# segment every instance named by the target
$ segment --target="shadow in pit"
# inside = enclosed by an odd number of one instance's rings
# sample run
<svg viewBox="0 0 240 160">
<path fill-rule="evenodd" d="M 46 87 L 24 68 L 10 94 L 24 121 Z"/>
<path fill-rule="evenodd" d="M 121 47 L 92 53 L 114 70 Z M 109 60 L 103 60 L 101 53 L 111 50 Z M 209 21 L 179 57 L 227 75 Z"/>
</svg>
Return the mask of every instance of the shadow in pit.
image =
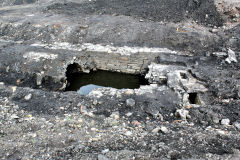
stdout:
<svg viewBox="0 0 240 160">
<path fill-rule="evenodd" d="M 90 71 L 90 73 L 83 73 L 81 67 L 77 64 L 75 63 L 68 66 L 66 74 L 68 83 L 67 86 L 66 91 L 76 91 L 82 95 L 86 95 L 91 91 L 96 88 L 109 87 L 119 89 L 134 89 L 138 88 L 142 85 L 148 85 L 148 81 L 141 75 L 128 74 L 116 72 L 106 71 L 100 70 L 94 71 Z"/>
</svg>

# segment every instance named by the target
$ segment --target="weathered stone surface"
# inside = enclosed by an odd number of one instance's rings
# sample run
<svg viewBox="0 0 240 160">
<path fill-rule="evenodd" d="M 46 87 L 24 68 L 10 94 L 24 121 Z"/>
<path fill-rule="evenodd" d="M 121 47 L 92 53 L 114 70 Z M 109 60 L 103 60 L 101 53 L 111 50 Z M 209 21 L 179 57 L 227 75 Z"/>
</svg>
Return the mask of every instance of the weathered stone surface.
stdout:
<svg viewBox="0 0 240 160">
<path fill-rule="evenodd" d="M 239 88 L 240 84 L 239 61 L 240 45 L 239 2 L 235 0 L 226 1 L 222 0 L 163 0 L 159 1 L 149 0 L 130 0 L 126 1 L 118 0 L 80 0 L 0 0 L 0 136 L 0 159 L 130 159 L 239 159 L 240 134 L 238 125 L 239 119 Z M 137 74 L 145 74 L 150 84 L 133 90 L 127 89 L 101 88 L 90 92 L 88 96 L 82 96 L 74 92 L 62 92 L 68 84 L 66 72 L 70 64 L 76 64 L 71 72 L 88 72 L 98 69 Z M 133 99 L 132 103 L 126 102 Z"/>
</svg>

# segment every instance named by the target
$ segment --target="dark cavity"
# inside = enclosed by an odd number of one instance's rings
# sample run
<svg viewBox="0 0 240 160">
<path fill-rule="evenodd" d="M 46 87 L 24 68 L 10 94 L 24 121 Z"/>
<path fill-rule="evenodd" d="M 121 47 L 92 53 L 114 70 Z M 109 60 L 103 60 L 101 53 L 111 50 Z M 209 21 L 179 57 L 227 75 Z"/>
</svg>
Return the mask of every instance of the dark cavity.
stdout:
<svg viewBox="0 0 240 160">
<path fill-rule="evenodd" d="M 189 93 L 189 103 L 192 104 L 196 104 L 200 105 L 201 103 L 199 97 L 197 93 Z"/>
<path fill-rule="evenodd" d="M 89 73 L 85 73 L 79 72 L 77 68 L 75 68 L 69 67 L 70 71 L 67 72 L 67 76 L 68 84 L 66 90 L 67 91 L 76 91 L 82 95 L 86 95 L 91 91 L 96 88 L 109 87 L 119 89 L 135 89 L 140 87 L 140 85 L 147 85 L 148 81 L 143 77 L 145 76 L 129 74 L 114 72 L 100 70 L 96 71 L 92 71 Z"/>
</svg>

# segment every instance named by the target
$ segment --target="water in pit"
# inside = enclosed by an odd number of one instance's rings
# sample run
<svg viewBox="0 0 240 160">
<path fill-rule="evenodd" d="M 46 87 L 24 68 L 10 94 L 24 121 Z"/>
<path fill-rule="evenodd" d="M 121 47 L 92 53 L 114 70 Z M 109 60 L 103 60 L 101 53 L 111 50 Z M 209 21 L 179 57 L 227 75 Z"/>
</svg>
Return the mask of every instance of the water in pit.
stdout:
<svg viewBox="0 0 240 160">
<path fill-rule="evenodd" d="M 135 89 L 140 87 L 140 85 L 147 85 L 148 83 L 146 79 L 142 76 L 138 75 L 126 74 L 114 72 L 104 71 L 98 70 L 100 71 L 96 71 L 88 73 L 75 73 L 68 77 L 69 86 L 65 89 L 68 91 L 77 91 L 79 94 L 86 95 L 91 91 L 96 88 L 109 87 L 120 89 Z"/>
</svg>

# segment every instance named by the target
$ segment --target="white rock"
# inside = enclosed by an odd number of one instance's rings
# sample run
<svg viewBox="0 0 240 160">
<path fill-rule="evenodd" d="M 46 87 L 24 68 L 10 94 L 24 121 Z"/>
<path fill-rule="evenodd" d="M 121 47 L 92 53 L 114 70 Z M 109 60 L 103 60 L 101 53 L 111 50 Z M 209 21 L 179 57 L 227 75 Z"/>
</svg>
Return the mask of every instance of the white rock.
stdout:
<svg viewBox="0 0 240 160">
<path fill-rule="evenodd" d="M 128 131 L 124 134 L 127 136 L 131 136 L 132 134 L 132 132 L 130 131 Z"/>
<path fill-rule="evenodd" d="M 230 124 L 230 120 L 228 119 L 222 119 L 221 122 L 222 125 L 229 125 Z"/>
<path fill-rule="evenodd" d="M 163 126 L 160 128 L 160 129 L 162 133 L 167 133 L 168 131 L 167 127 Z"/>
<path fill-rule="evenodd" d="M 189 112 L 188 110 L 180 109 L 178 109 L 175 114 L 177 116 L 181 116 L 179 117 L 183 120 L 186 120 L 187 116 L 188 116 Z"/>
<path fill-rule="evenodd" d="M 27 95 L 23 98 L 26 100 L 30 100 L 32 98 L 32 94 L 31 93 Z"/>
<path fill-rule="evenodd" d="M 226 61 L 230 64 L 232 62 L 236 62 L 237 63 L 238 62 L 236 57 L 235 52 L 230 49 L 228 51 L 228 58 L 226 58 Z"/>
<path fill-rule="evenodd" d="M 109 151 L 108 147 L 107 149 L 105 149 L 101 151 L 102 153 L 103 154 L 108 153 L 106 152 L 110 152 Z"/>
<path fill-rule="evenodd" d="M 152 133 L 158 133 L 160 131 L 160 127 L 156 127 L 156 128 L 152 130 Z"/>
<path fill-rule="evenodd" d="M 233 126 L 234 125 L 240 132 L 240 123 L 238 122 L 234 122 Z"/>
<path fill-rule="evenodd" d="M 12 114 L 14 115 L 11 115 L 11 119 L 19 119 L 19 116 L 15 115 L 17 114 Z"/>
</svg>

